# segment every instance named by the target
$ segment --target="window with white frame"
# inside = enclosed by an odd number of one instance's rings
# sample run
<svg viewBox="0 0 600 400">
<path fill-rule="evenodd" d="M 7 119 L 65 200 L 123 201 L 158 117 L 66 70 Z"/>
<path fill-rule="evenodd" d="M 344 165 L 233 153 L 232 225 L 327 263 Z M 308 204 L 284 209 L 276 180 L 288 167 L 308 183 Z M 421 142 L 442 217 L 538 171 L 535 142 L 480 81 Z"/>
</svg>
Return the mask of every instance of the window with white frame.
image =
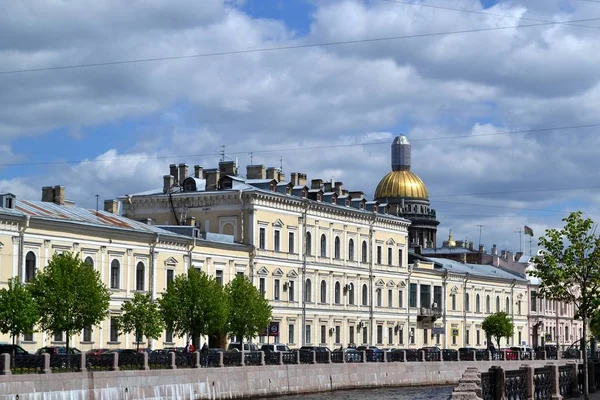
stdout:
<svg viewBox="0 0 600 400">
<path fill-rule="evenodd" d="M 266 228 L 264 227 L 259 227 L 259 249 L 266 249 Z"/>
<path fill-rule="evenodd" d="M 111 271 L 110 275 L 111 289 L 119 289 L 120 287 L 120 264 L 118 260 L 117 259 L 113 259 L 111 263 Z"/>
<path fill-rule="evenodd" d="M 274 230 L 274 251 L 280 251 L 281 247 L 281 232 L 279 229 L 275 229 L 277 230 Z"/>
<path fill-rule="evenodd" d="M 295 251 L 295 233 L 293 232 L 288 232 L 288 253 L 294 253 Z"/>
</svg>

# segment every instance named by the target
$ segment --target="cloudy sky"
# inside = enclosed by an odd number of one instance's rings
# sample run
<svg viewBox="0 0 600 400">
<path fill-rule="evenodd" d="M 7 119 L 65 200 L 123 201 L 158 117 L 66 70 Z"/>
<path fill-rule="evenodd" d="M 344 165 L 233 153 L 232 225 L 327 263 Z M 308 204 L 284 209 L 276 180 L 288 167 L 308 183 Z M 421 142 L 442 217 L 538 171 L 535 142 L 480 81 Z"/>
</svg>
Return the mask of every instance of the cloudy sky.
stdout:
<svg viewBox="0 0 600 400">
<path fill-rule="evenodd" d="M 103 199 L 158 187 L 171 162 L 216 166 L 222 144 L 228 158 L 238 158 L 242 172 L 250 161 L 278 167 L 282 158 L 284 172 L 307 172 L 310 178 L 342 180 L 346 187 L 372 196 L 379 179 L 390 170 L 390 144 L 394 136 L 404 133 L 413 144 L 413 170 L 424 179 L 441 223 L 438 236 L 442 240 L 451 228 L 455 237 L 478 241 L 481 224 L 483 244 L 519 251 L 519 229 L 526 225 L 534 229 L 533 248 L 546 227 L 561 227 L 561 218 L 577 208 L 600 221 L 599 171 L 600 117 L 600 1 L 590 0 L 224 0 L 23 0 L 4 2 L 0 10 L 0 190 L 38 201 L 43 185 L 65 184 L 68 198 L 85 207 L 95 207 L 95 193 Z"/>
</svg>

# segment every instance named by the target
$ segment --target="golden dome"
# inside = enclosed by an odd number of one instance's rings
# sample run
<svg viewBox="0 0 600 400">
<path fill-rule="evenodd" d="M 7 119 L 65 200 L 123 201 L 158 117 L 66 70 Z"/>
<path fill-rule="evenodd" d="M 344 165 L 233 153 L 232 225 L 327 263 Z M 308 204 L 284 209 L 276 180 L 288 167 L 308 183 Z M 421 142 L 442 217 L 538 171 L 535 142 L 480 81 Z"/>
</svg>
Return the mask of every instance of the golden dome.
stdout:
<svg viewBox="0 0 600 400">
<path fill-rule="evenodd" d="M 411 198 L 428 199 L 428 192 L 426 187 L 422 180 L 415 174 L 409 170 L 390 171 L 379 183 L 375 192 L 375 199 L 396 198 Z"/>
</svg>

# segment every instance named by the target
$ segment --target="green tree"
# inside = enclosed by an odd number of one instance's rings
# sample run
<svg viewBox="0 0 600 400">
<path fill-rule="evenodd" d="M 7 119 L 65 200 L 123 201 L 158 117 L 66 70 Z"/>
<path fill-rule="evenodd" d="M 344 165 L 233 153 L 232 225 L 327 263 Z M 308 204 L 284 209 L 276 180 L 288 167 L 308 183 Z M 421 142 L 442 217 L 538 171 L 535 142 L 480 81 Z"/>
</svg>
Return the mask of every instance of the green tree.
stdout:
<svg viewBox="0 0 600 400">
<path fill-rule="evenodd" d="M 197 349 L 199 345 L 200 337 L 206 335 L 216 335 L 223 332 L 226 325 L 228 313 L 228 306 L 222 286 L 212 277 L 208 276 L 205 272 L 191 268 L 186 275 L 178 275 L 169 285 L 159 300 L 160 309 L 167 329 L 177 336 L 181 337 L 187 334 L 192 337 L 192 342 Z"/>
<path fill-rule="evenodd" d="M 99 273 L 80 259 L 78 255 L 68 252 L 61 254 L 54 254 L 48 265 L 32 280 L 29 287 L 37 305 L 40 317 L 39 324 L 41 329 L 51 334 L 66 333 L 66 339 L 67 355 L 69 350 L 70 338 L 73 334 L 91 326 L 99 324 L 107 317 L 110 298 L 110 292 L 103 283 Z"/>
<path fill-rule="evenodd" d="M 598 292 L 600 288 L 600 239 L 595 232 L 594 222 L 590 219 L 582 219 L 582 213 L 578 210 L 562 220 L 565 224 L 562 229 L 547 229 L 544 236 L 539 239 L 539 245 L 544 249 L 544 255 L 538 258 L 536 268 L 532 273 L 533 276 L 539 277 L 541 281 L 539 290 L 542 297 L 550 298 L 565 302 L 574 304 L 577 310 L 577 317 L 581 318 L 583 323 L 583 343 L 585 355 L 585 343 L 588 335 L 587 328 L 591 317 L 598 306 L 600 298 Z M 584 361 L 584 398 L 589 400 L 588 364 Z"/>
<path fill-rule="evenodd" d="M 243 350 L 243 338 L 252 339 L 262 329 L 266 328 L 272 316 L 272 308 L 268 301 L 252 283 L 245 276 L 237 275 L 225 288 L 229 304 L 228 332 L 239 338 L 241 346 L 241 350 Z"/>
<path fill-rule="evenodd" d="M 159 339 L 163 330 L 163 322 L 161 313 L 157 302 L 153 301 L 150 294 L 135 293 L 134 298 L 123 303 L 121 307 L 122 315 L 118 318 L 119 330 L 125 333 L 129 333 L 134 332 L 136 339 L 137 349 L 139 352 L 139 343 L 145 335 L 149 339 Z"/>
<path fill-rule="evenodd" d="M 4 334 L 10 334 L 12 338 L 12 343 L 15 344 L 15 338 L 22 334 L 29 334 L 33 333 L 35 325 L 39 319 L 39 315 L 36 303 L 27 287 L 14 278 L 10 278 L 8 282 L 8 287 L 0 290 L 0 332 Z"/>
<path fill-rule="evenodd" d="M 485 332 L 487 337 L 493 337 L 497 343 L 499 348 L 501 347 L 500 341 L 502 337 L 506 337 L 507 339 L 513 336 L 514 329 L 514 325 L 512 320 L 506 312 L 502 311 L 490 315 L 485 318 L 482 324 L 482 328 Z"/>
</svg>

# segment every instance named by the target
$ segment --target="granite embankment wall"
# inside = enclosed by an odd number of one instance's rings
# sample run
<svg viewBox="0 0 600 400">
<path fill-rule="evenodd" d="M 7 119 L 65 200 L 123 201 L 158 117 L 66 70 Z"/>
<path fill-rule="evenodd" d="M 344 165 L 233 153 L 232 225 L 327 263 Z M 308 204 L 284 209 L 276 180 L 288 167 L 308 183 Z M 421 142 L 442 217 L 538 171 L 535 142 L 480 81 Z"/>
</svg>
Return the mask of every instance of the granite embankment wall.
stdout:
<svg viewBox="0 0 600 400">
<path fill-rule="evenodd" d="M 494 365 L 501 365 L 506 369 L 517 369 L 522 365 L 543 366 L 550 362 L 545 360 L 538 361 L 414 362 L 280 365 L 191 369 L 118 371 L 41 374 L 33 375 L 12 375 L 0 376 L 0 400 L 122 400 L 142 399 L 146 400 L 165 399 L 230 399 L 327 391 L 339 389 L 392 386 L 427 386 L 456 384 L 468 367 L 474 367 L 484 372 Z M 562 365 L 567 361 L 553 361 Z"/>
</svg>

